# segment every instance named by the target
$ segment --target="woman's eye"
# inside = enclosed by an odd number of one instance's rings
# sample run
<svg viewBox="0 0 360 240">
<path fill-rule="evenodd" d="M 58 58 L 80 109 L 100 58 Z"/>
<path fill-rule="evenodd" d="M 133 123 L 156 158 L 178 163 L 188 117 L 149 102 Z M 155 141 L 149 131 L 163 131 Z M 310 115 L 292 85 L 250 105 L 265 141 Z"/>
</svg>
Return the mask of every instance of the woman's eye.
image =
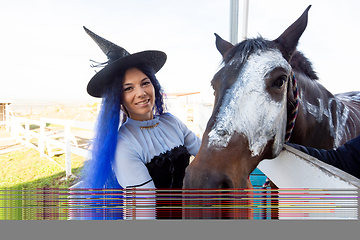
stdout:
<svg viewBox="0 0 360 240">
<path fill-rule="evenodd" d="M 282 77 L 280 77 L 275 80 L 273 84 L 273 87 L 279 88 L 280 89 L 284 84 L 286 80 L 286 77 L 284 76 Z"/>
<path fill-rule="evenodd" d="M 148 81 L 145 81 L 145 83 L 144 81 L 142 85 L 145 86 L 150 84 L 152 82 Z"/>
<path fill-rule="evenodd" d="M 132 88 L 133 87 L 128 87 L 124 89 L 124 92 L 130 91 Z"/>
</svg>

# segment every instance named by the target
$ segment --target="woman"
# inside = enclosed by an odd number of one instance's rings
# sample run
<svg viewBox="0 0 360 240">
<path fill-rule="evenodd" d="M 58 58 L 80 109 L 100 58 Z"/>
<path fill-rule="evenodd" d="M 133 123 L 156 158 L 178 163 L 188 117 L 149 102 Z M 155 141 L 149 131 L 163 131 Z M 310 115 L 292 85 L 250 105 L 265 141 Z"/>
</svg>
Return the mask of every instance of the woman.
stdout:
<svg viewBox="0 0 360 240">
<path fill-rule="evenodd" d="M 88 84 L 87 91 L 91 96 L 103 98 L 102 107 L 98 117 L 96 133 L 92 147 L 92 159 L 85 165 L 83 174 L 84 187 L 91 188 L 181 188 L 184 175 L 191 155 L 196 155 L 202 141 L 177 118 L 169 113 L 165 113 L 162 91 L 161 87 L 154 74 L 160 70 L 166 61 L 166 54 L 159 51 L 145 51 L 133 54 L 129 54 L 126 50 L 100 37 L 84 27 L 89 36 L 95 41 L 108 58 L 108 62 L 97 65 L 105 67 L 94 75 Z M 119 130 L 120 115 L 122 115 L 122 123 Z"/>
</svg>

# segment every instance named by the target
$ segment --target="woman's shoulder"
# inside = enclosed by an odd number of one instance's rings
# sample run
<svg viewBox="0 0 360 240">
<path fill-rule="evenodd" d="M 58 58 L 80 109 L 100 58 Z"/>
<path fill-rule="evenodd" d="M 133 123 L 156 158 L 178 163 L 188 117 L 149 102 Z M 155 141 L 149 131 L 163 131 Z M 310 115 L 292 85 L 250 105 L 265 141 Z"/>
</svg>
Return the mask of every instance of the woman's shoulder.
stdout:
<svg viewBox="0 0 360 240">
<path fill-rule="evenodd" d="M 120 151 L 123 155 L 130 156 L 137 156 L 141 153 L 142 149 L 142 147 L 137 140 L 132 134 L 130 130 L 125 127 L 120 127 L 117 140 L 116 147 L 118 153 Z"/>
<path fill-rule="evenodd" d="M 118 140 L 117 138 L 118 145 L 121 144 L 131 144 L 131 143 L 134 139 L 133 140 L 134 131 L 136 131 L 136 128 L 132 127 L 132 125 L 125 122 L 120 127 L 118 131 Z"/>
<path fill-rule="evenodd" d="M 127 131 L 128 133 L 128 126 L 127 126 L 126 122 L 122 124 L 121 125 L 119 128 L 118 132 L 118 136 L 122 136 L 124 133 L 125 135 Z"/>
<path fill-rule="evenodd" d="M 162 114 L 160 118 L 159 118 L 162 123 L 167 126 L 177 130 L 177 131 L 186 132 L 188 129 L 185 123 L 180 120 L 179 118 L 172 114 L 167 112 L 167 113 Z"/>
<path fill-rule="evenodd" d="M 169 112 L 166 112 L 160 115 L 159 116 L 160 120 L 162 118 L 175 118 L 175 116 Z"/>
<path fill-rule="evenodd" d="M 179 118 L 172 114 L 168 112 L 164 113 L 159 116 L 159 120 L 162 121 L 167 121 L 173 123 L 177 123 L 181 122 Z"/>
</svg>

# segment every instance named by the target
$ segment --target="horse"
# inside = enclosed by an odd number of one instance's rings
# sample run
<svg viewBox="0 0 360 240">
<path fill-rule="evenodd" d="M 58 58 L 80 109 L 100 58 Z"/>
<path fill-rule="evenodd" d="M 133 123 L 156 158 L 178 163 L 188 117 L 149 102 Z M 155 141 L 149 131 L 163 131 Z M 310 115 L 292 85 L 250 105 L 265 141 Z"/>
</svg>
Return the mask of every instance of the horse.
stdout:
<svg viewBox="0 0 360 240">
<path fill-rule="evenodd" d="M 267 40 L 261 36 L 244 40 L 234 46 L 216 34 L 216 46 L 223 58 L 222 65 L 211 81 L 215 97 L 214 108 L 203 135 L 202 142 L 199 152 L 186 170 L 183 189 L 243 189 L 248 187 L 249 175 L 263 159 L 275 159 L 283 149 L 286 141 L 310 147 L 325 149 L 335 148 L 360 134 L 360 92 L 351 92 L 334 95 L 319 83 L 317 73 L 313 70 L 311 62 L 301 52 L 296 49 L 299 40 L 307 25 L 310 5 L 296 21 L 291 25 L 275 40 Z"/>
</svg>

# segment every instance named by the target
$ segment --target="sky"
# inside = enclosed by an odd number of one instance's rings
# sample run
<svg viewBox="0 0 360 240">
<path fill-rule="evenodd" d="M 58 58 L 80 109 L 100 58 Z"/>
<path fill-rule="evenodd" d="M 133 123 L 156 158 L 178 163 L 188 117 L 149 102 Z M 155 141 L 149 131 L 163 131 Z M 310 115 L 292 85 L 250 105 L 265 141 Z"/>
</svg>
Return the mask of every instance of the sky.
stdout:
<svg viewBox="0 0 360 240">
<path fill-rule="evenodd" d="M 230 40 L 230 0 L 130 0 L 17 0 L 9 1 L 1 0 L 0 17 L 1 36 L 0 43 L 1 58 L 0 99 L 39 99 L 74 100 L 95 100 L 85 92 L 87 84 L 95 72 L 90 66 L 90 59 L 100 62 L 107 60 L 104 54 L 91 38 L 83 31 L 83 25 L 95 33 L 133 53 L 145 50 L 162 50 L 168 55 L 167 63 L 156 75 L 166 93 L 198 91 L 212 95 L 210 81 L 219 68 L 221 57 L 215 46 L 214 32 L 226 40 Z M 298 47 L 312 63 L 320 78 L 320 82 L 332 93 L 360 90 L 360 79 L 358 75 L 360 50 L 359 46 L 360 32 L 360 1 L 356 0 L 270 0 L 249 0 L 248 38 L 260 36 L 272 40 L 276 38 L 301 15 L 308 5 L 312 4 L 307 28 L 300 39 Z M 243 0 L 239 0 L 239 42 L 242 34 Z"/>
</svg>

